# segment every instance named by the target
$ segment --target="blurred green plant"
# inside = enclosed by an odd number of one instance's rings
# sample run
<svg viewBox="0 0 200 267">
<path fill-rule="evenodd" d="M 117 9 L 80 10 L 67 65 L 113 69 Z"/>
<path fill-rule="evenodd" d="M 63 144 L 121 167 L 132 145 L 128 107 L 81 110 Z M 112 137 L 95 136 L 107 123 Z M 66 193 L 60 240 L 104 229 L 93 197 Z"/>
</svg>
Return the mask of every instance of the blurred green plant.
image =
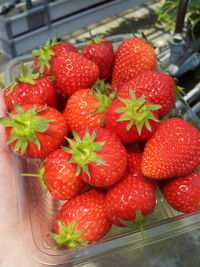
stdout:
<svg viewBox="0 0 200 267">
<path fill-rule="evenodd" d="M 158 21 L 162 24 L 160 25 L 165 31 L 169 31 L 173 30 L 175 25 L 178 7 L 179 3 L 182 0 L 163 0 L 165 1 L 161 1 L 161 2 L 155 11 Z M 195 29 L 200 23 L 200 0 L 189 0 L 188 5 L 188 6 L 185 18 L 185 23 L 186 31 L 191 34 L 192 38 L 195 38 Z"/>
</svg>

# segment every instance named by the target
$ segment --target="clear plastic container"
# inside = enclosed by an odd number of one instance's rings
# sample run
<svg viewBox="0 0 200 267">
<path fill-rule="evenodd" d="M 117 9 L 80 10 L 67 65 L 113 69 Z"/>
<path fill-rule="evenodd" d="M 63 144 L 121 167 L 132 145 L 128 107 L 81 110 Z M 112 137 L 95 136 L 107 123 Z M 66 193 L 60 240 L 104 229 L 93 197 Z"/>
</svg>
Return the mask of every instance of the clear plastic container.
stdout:
<svg viewBox="0 0 200 267">
<path fill-rule="evenodd" d="M 48 193 L 44 196 L 40 182 L 35 177 L 23 177 L 20 173 L 35 173 L 38 171 L 40 160 L 25 159 L 13 154 L 15 166 L 16 180 L 17 187 L 24 244 L 29 253 L 35 260 L 38 266 L 66 266 L 86 263 L 92 261 L 100 257 L 111 254 L 136 249 L 188 231 L 200 228 L 200 212 L 185 214 L 178 212 L 168 205 L 161 193 L 157 189 L 157 204 L 155 210 L 144 225 L 145 233 L 145 238 L 144 240 L 139 229 L 130 229 L 113 226 L 111 230 L 101 241 L 93 243 L 86 247 L 71 249 L 66 248 L 60 249 L 55 249 L 53 241 L 48 235 L 52 230 L 52 225 L 59 209 L 64 202 L 56 200 Z M 199 122 L 200 107 L 197 108 L 195 99 L 199 96 L 199 84 L 185 97 L 190 105 L 190 107 L 177 103 L 178 108 L 182 110 L 186 119 Z M 7 84 L 11 82 L 18 72 L 20 61 L 31 64 L 32 56 L 26 56 L 11 61 L 7 68 L 6 73 Z M 119 35 L 109 38 L 112 40 L 115 47 L 125 38 L 130 36 Z M 166 64 L 168 51 L 159 56 L 163 64 Z"/>
</svg>

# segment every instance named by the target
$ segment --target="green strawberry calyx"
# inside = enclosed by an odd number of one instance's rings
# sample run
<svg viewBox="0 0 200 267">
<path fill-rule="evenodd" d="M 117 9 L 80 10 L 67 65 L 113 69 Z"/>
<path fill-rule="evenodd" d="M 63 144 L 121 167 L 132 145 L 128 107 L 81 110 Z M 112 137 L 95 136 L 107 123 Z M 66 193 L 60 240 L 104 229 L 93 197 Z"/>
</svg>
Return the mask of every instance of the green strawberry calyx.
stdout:
<svg viewBox="0 0 200 267">
<path fill-rule="evenodd" d="M 88 164 L 91 162 L 96 162 L 96 163 L 105 165 L 105 163 L 100 157 L 97 153 L 98 152 L 102 149 L 106 142 L 95 142 L 96 135 L 96 131 L 94 130 L 90 136 L 90 134 L 87 129 L 84 136 L 82 140 L 77 133 L 73 131 L 74 138 L 73 140 L 69 138 L 66 138 L 69 143 L 69 147 L 62 147 L 62 150 L 63 149 L 72 155 L 72 156 L 70 160 L 71 163 L 75 163 L 77 164 L 76 175 L 80 174 L 82 169 L 89 177 L 90 175 Z"/>
<path fill-rule="evenodd" d="M 77 223 L 76 219 L 72 221 L 71 224 L 67 225 L 66 224 L 63 220 L 57 220 L 58 230 L 58 234 L 54 233 L 47 234 L 55 240 L 56 244 L 56 248 L 65 247 L 75 248 L 78 247 L 88 244 L 88 241 L 81 241 L 79 240 L 84 231 L 83 230 L 77 231 L 76 228 Z"/>
<path fill-rule="evenodd" d="M 98 36 L 95 36 L 95 38 L 90 30 L 89 32 L 91 40 L 88 42 L 87 42 L 86 46 L 92 44 L 97 44 L 101 43 L 105 41 L 105 39 Z"/>
<path fill-rule="evenodd" d="M 37 66 L 39 70 L 40 73 L 43 73 L 45 69 L 45 67 L 49 69 L 48 70 L 50 69 L 50 61 L 53 55 L 54 57 L 55 53 L 52 48 L 57 45 L 61 43 L 59 42 L 58 41 L 57 43 L 56 38 L 54 38 L 47 41 L 44 46 L 40 46 L 39 49 L 36 49 L 32 51 L 32 55 L 38 57 L 38 61 Z"/>
<path fill-rule="evenodd" d="M 16 114 L 8 113 L 9 117 L 4 118 L 0 117 L 0 123 L 4 125 L 6 127 L 10 127 L 12 128 L 9 140 L 8 140 L 7 144 L 9 144 L 15 141 L 16 141 L 15 148 L 14 146 L 14 151 L 19 151 L 22 155 L 25 153 L 28 146 L 28 141 L 32 142 L 32 143 L 36 144 L 38 149 L 41 149 L 41 145 L 39 140 L 36 135 L 36 132 L 41 132 L 39 133 L 45 132 L 48 128 L 51 121 L 44 118 L 40 116 L 37 115 L 41 113 L 46 109 L 46 106 L 42 109 L 36 112 L 37 106 L 35 105 L 31 108 L 29 110 L 25 111 L 19 106 L 16 104 L 14 104 L 15 109 L 17 113 Z"/>
<path fill-rule="evenodd" d="M 122 113 L 122 114 L 117 121 L 129 121 L 126 128 L 128 132 L 132 127 L 134 125 L 135 125 L 139 134 L 140 136 L 142 131 L 144 124 L 148 130 L 151 131 L 151 126 L 149 120 L 152 120 L 158 122 L 160 121 L 154 116 L 154 114 L 150 111 L 157 110 L 162 107 L 159 105 L 148 105 L 145 99 L 144 95 L 137 99 L 136 98 L 134 91 L 132 89 L 129 91 L 130 97 L 130 99 L 126 99 L 119 97 L 118 98 L 125 106 L 121 108 L 116 109 L 115 112 L 118 113 Z"/>
<path fill-rule="evenodd" d="M 112 91 L 108 89 L 111 89 L 110 85 L 105 83 L 104 80 L 102 80 L 98 79 L 95 83 L 92 88 L 92 92 L 90 94 L 94 96 L 94 98 L 98 100 L 99 102 L 99 104 L 97 108 L 93 113 L 98 113 L 103 112 L 108 108 L 112 101 L 115 97 L 116 95 L 116 91 Z"/>
<path fill-rule="evenodd" d="M 136 218 L 132 221 L 129 221 L 119 218 L 118 219 L 120 222 L 121 223 L 127 227 L 131 228 L 135 228 L 140 229 L 141 233 L 143 239 L 145 239 L 145 234 L 143 224 L 145 220 L 145 218 L 142 214 L 140 210 L 136 210 L 135 217 Z"/>
<path fill-rule="evenodd" d="M 16 78 L 14 83 L 13 83 L 6 88 L 7 89 L 8 89 L 7 93 L 9 94 L 13 93 L 14 90 L 17 84 L 24 82 L 29 84 L 34 85 L 36 84 L 36 81 L 34 81 L 40 77 L 40 74 L 38 73 L 34 73 L 34 71 L 33 67 L 28 67 L 26 71 L 23 62 L 22 64 L 21 62 L 20 67 L 19 77 Z"/>
</svg>

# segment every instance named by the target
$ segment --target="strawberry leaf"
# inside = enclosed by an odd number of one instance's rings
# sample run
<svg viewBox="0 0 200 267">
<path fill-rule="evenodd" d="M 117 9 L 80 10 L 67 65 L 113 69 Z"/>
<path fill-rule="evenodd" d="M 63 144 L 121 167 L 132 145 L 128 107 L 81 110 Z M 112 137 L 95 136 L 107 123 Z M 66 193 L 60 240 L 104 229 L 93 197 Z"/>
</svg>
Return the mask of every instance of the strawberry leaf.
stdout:
<svg viewBox="0 0 200 267">
<path fill-rule="evenodd" d="M 13 127 L 13 121 L 9 120 L 11 119 L 0 117 L 0 123 L 4 125 L 6 127 Z"/>
<path fill-rule="evenodd" d="M 23 156 L 26 151 L 28 144 L 27 140 L 28 139 L 24 138 L 23 142 L 20 147 L 21 151 L 21 153 Z"/>
<path fill-rule="evenodd" d="M 44 118 L 37 116 L 38 117 L 33 117 L 32 120 L 32 130 L 35 131 L 40 132 L 44 132 L 48 129 L 49 125 L 49 121 L 50 122 L 53 120 L 48 120 Z"/>
<path fill-rule="evenodd" d="M 14 103 L 14 107 L 17 113 L 22 114 L 20 115 L 24 114 L 24 111 L 18 104 Z"/>
<path fill-rule="evenodd" d="M 33 133 L 28 136 L 29 141 L 30 141 L 37 145 L 38 149 L 42 148 L 41 147 L 39 140 L 35 134 Z"/>
<path fill-rule="evenodd" d="M 9 86 L 6 88 L 4 89 L 8 89 L 7 94 L 12 94 L 17 84 L 17 82 L 12 83 L 10 86 Z"/>
<path fill-rule="evenodd" d="M 13 142 L 18 139 L 18 138 L 13 130 L 14 129 L 12 129 L 9 140 L 8 140 L 6 144 L 9 144 Z"/>
</svg>

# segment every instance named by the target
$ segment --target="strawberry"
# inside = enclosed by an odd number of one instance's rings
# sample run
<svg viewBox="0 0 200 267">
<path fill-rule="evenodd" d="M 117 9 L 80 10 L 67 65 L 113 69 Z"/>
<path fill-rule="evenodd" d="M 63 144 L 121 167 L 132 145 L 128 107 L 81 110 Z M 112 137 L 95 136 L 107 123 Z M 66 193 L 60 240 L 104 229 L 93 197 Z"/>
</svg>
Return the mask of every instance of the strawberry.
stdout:
<svg viewBox="0 0 200 267">
<path fill-rule="evenodd" d="M 140 173 L 141 175 L 141 170 L 140 168 L 142 156 L 143 151 L 140 148 L 137 143 L 133 143 L 133 144 L 126 145 L 126 149 L 128 154 L 127 169 L 127 170 L 132 172 L 135 173 Z"/>
<path fill-rule="evenodd" d="M 136 97 L 140 97 L 144 95 L 146 100 L 151 102 L 151 103 L 160 105 L 162 107 L 158 111 L 158 117 L 161 118 L 163 117 L 171 111 L 175 104 L 176 98 L 176 88 L 174 80 L 171 76 L 167 74 L 154 71 L 148 71 L 140 74 L 136 77 L 123 84 L 118 90 L 117 95 L 118 97 L 127 98 L 129 95 L 129 90 L 131 89 L 136 93 Z"/>
<path fill-rule="evenodd" d="M 53 70 L 53 74 L 56 80 L 56 85 L 58 89 L 63 95 L 68 96 L 72 95 L 76 90 L 87 88 L 91 88 L 95 82 L 99 77 L 99 67 L 93 62 L 82 55 L 74 52 L 68 52 L 68 53 L 61 55 L 63 56 L 57 57 L 54 61 L 54 62 L 52 70 Z"/>
<path fill-rule="evenodd" d="M 115 60 L 113 68 L 112 77 L 112 87 L 117 89 L 122 86 L 122 84 L 132 79 L 141 73 L 151 70 L 156 71 L 158 66 L 157 65 L 157 61 L 154 49 L 152 47 L 145 39 L 136 37 L 132 37 L 122 42 L 118 48 L 115 55 Z"/>
<path fill-rule="evenodd" d="M 104 123 L 105 112 L 108 107 L 115 96 L 115 92 L 109 92 L 109 88 L 106 86 L 102 80 L 98 80 L 92 89 L 80 89 L 70 96 L 68 100 L 63 114 L 66 119 L 70 129 L 73 131 L 79 131 L 88 128 L 92 128 L 102 126 Z"/>
<path fill-rule="evenodd" d="M 57 149 L 49 154 L 45 160 L 44 165 L 40 170 L 40 174 L 38 175 L 36 174 L 31 176 L 38 176 L 41 180 L 42 184 L 44 185 L 45 189 L 48 189 L 51 194 L 56 198 L 60 200 L 68 200 L 77 195 L 84 187 L 85 183 L 80 177 L 76 175 L 76 170 L 74 164 L 70 162 L 70 155 L 62 149 Z"/>
<path fill-rule="evenodd" d="M 127 160 L 127 153 L 125 147 L 121 143 L 118 137 L 112 132 L 103 128 L 98 128 L 94 129 L 83 130 L 78 133 L 74 132 L 74 139 L 67 139 L 69 143 L 69 147 L 63 147 L 71 156 L 70 162 L 76 163 L 77 169 L 76 173 L 87 183 L 93 186 L 98 187 L 105 187 L 110 186 L 118 181 L 124 174 L 126 168 Z"/>
<path fill-rule="evenodd" d="M 68 127 L 65 119 L 61 113 L 54 108 L 42 105 L 27 105 L 19 106 L 15 104 L 15 109 L 11 112 L 7 118 L 0 118 L 0 122 L 6 127 L 6 133 L 8 142 L 15 152 L 26 157 L 35 158 L 39 158 L 46 157 L 50 153 L 55 150 L 59 148 L 64 142 L 68 132 Z"/>
<path fill-rule="evenodd" d="M 94 37 L 86 45 L 82 50 L 81 54 L 97 64 L 99 68 L 100 72 L 100 76 L 99 77 L 100 79 L 104 79 L 106 81 L 110 81 L 114 62 L 115 57 L 113 47 L 111 41 L 105 38 L 95 37 Z"/>
<path fill-rule="evenodd" d="M 110 188 L 107 193 L 106 200 L 106 210 L 109 218 L 112 223 L 119 226 L 123 226 L 127 225 L 120 220 L 130 221 L 139 220 L 139 218 L 146 216 L 153 212 L 156 204 L 156 198 L 154 190 L 152 186 L 148 182 L 141 178 L 139 174 L 135 175 L 131 173 L 126 173 L 124 177 L 117 183 Z"/>
<path fill-rule="evenodd" d="M 132 143 L 134 144 L 127 145 L 126 148 L 128 155 L 127 167 L 126 171 L 129 172 L 130 172 L 134 175 L 138 176 L 138 173 L 141 179 L 143 179 L 151 184 L 154 189 L 157 189 L 158 185 L 158 180 L 152 179 L 150 179 L 142 175 L 141 168 L 141 164 L 143 152 L 140 148 L 136 143 Z"/>
<path fill-rule="evenodd" d="M 29 68 L 26 72 L 22 63 L 20 70 L 20 74 L 19 78 L 17 78 L 15 82 L 4 90 L 4 97 L 6 105 L 8 110 L 12 110 L 14 107 L 14 103 L 19 105 L 32 104 L 39 104 L 43 105 L 46 104 L 53 107 L 57 107 L 57 99 L 55 85 L 51 78 L 47 77 L 43 77 L 38 73 L 33 73 L 33 68 Z"/>
<path fill-rule="evenodd" d="M 138 141 L 147 139 L 154 133 L 158 126 L 159 122 L 157 118 L 157 109 L 161 107 L 158 105 L 151 105 L 151 103 L 147 102 L 143 96 L 137 99 L 134 93 L 131 89 L 130 94 L 128 99 L 120 98 L 116 98 L 110 105 L 106 111 L 105 118 L 105 127 L 116 133 L 120 139 L 122 143 L 130 143 Z"/>
<path fill-rule="evenodd" d="M 32 55 L 34 56 L 34 64 L 37 70 L 41 73 L 45 75 L 51 75 L 52 73 L 52 66 L 54 62 L 54 61 L 57 57 L 61 56 L 69 51 L 76 52 L 78 52 L 76 48 L 76 47 L 69 43 L 65 42 L 58 42 L 54 39 L 50 40 L 48 40 L 44 46 L 40 46 L 39 49 L 35 50 L 32 51 Z"/>
<path fill-rule="evenodd" d="M 106 235 L 109 230 L 110 230 L 111 224 L 107 216 L 105 209 L 105 200 L 106 196 L 104 191 L 99 189 L 90 189 L 90 190 L 76 196 L 63 205 L 56 218 L 54 224 L 54 233 L 49 234 L 56 242 L 58 247 L 66 246 L 69 247 L 77 247 L 93 241 L 97 241 L 101 238 Z"/>
<path fill-rule="evenodd" d="M 147 142 L 144 149 L 142 161 L 141 166 L 142 174 L 150 178 L 159 179 L 181 176 L 189 174 L 190 172 L 200 164 L 200 131 L 188 122 L 183 119 L 179 118 L 170 118 L 160 123 L 160 125 L 158 129 L 155 133 Z"/>
<path fill-rule="evenodd" d="M 183 213 L 188 213 L 200 210 L 200 172 L 199 170 L 195 170 L 189 174 L 185 176 L 177 177 L 176 178 L 166 179 L 161 182 L 160 188 L 165 198 L 172 207 L 178 211 L 185 212 Z"/>
</svg>

